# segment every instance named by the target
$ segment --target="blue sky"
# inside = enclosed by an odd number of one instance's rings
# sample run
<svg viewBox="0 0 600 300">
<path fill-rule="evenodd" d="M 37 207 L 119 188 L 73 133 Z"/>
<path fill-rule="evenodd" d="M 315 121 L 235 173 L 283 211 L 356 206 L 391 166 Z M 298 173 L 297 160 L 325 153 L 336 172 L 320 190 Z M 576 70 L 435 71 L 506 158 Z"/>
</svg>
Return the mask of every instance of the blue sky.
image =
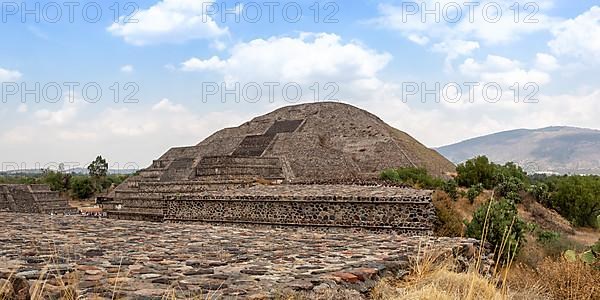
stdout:
<svg viewBox="0 0 600 300">
<path fill-rule="evenodd" d="M 509 129 L 564 125 L 599 128 L 600 98 L 600 1 L 565 1 L 551 0 L 529 1 L 480 1 L 473 8 L 473 20 L 469 20 L 464 2 L 442 1 L 232 1 L 154 0 L 150 1 L 84 1 L 73 7 L 73 23 L 69 19 L 69 1 L 2 1 L 0 25 L 0 79 L 4 101 L 0 103 L 0 157 L 6 170 L 16 165 L 32 168 L 60 162 L 84 164 L 100 153 L 116 166 L 131 163 L 144 167 L 170 147 L 195 144 L 216 130 L 226 126 L 236 126 L 252 117 L 289 104 L 334 99 L 352 104 L 371 111 L 393 126 L 407 132 L 432 148 L 476 136 Z M 241 87 L 259 85 L 264 95 L 252 104 L 240 95 L 221 100 L 222 92 L 207 96 L 202 86 L 226 84 L 231 87 L 238 83 Z M 300 88 L 304 96 L 292 102 L 280 95 L 286 83 Z M 502 96 L 493 102 L 483 96 L 482 87 L 490 84 L 502 91 Z M 91 82 L 102 91 L 102 97 L 95 102 L 81 88 Z M 267 97 L 265 83 L 278 83 L 272 102 Z M 62 87 L 60 96 L 53 97 L 52 86 L 44 94 L 43 87 L 53 83 Z M 24 95 L 23 88 L 33 89 L 40 83 L 39 95 Z M 421 86 L 433 90 L 423 104 Z M 440 9 L 422 17 L 423 8 L 433 9 L 438 5 Z M 137 103 L 122 103 L 131 92 Z M 70 94 L 65 86 L 72 82 L 79 84 Z M 273 23 L 269 19 L 269 5 L 273 6 Z M 252 22 L 258 7 L 262 15 Z M 461 18 L 453 18 L 459 9 L 463 14 Z M 137 23 L 125 21 L 129 14 Z M 462 93 L 458 94 L 453 84 L 460 86 Z M 515 102 L 516 83 L 520 92 Z M 94 20 L 97 7 L 102 13 Z M 416 85 L 420 91 L 408 93 Z M 115 103 L 115 89 L 120 92 Z"/>
</svg>

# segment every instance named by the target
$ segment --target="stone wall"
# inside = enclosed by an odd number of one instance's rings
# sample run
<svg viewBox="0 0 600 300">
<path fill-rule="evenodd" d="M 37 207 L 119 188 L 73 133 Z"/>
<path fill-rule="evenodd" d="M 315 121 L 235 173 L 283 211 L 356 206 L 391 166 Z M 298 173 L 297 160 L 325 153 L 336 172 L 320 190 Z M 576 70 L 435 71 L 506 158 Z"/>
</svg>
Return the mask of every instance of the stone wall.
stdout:
<svg viewBox="0 0 600 300">
<path fill-rule="evenodd" d="M 162 222 L 164 218 L 164 209 L 165 203 L 163 198 L 170 195 L 185 194 L 195 194 L 208 191 L 233 189 L 245 187 L 249 184 L 247 181 L 234 180 L 224 180 L 222 181 L 190 181 L 168 182 L 138 182 L 126 188 L 116 190 L 113 201 L 105 201 L 102 206 L 109 218 L 118 219 Z"/>
<path fill-rule="evenodd" d="M 165 221 L 176 222 L 200 222 L 312 227 L 327 228 L 357 228 L 378 231 L 393 231 L 398 233 L 414 235 L 428 235 L 432 233 L 432 225 L 435 219 L 435 214 L 431 199 L 431 192 L 393 187 L 371 186 L 317 185 L 281 185 L 279 186 L 262 186 L 216 193 L 206 193 L 170 196 L 166 197 L 165 210 Z"/>
</svg>

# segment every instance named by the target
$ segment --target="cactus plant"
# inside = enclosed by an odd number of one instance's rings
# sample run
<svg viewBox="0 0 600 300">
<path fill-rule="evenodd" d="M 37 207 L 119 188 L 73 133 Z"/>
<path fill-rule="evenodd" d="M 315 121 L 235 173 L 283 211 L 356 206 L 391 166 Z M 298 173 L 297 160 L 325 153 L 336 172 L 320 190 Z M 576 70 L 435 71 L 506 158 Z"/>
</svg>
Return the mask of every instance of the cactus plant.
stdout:
<svg viewBox="0 0 600 300">
<path fill-rule="evenodd" d="M 582 253 L 578 254 L 576 251 L 572 250 L 567 250 L 563 252 L 563 255 L 564 259 L 570 262 L 580 261 L 586 264 L 590 265 L 594 265 L 598 263 L 598 259 L 595 254 L 593 250 L 588 250 Z"/>
<path fill-rule="evenodd" d="M 587 264 L 594 264 L 598 261 L 597 260 L 594 254 L 591 250 L 589 250 L 579 255 L 580 260 Z"/>
<path fill-rule="evenodd" d="M 598 256 L 600 256 L 600 240 L 599 238 L 598 242 L 595 243 L 591 248 L 592 251 Z"/>
<path fill-rule="evenodd" d="M 570 262 L 574 262 L 577 261 L 577 253 L 573 250 L 566 250 L 563 254 L 563 256 L 566 260 Z"/>
</svg>

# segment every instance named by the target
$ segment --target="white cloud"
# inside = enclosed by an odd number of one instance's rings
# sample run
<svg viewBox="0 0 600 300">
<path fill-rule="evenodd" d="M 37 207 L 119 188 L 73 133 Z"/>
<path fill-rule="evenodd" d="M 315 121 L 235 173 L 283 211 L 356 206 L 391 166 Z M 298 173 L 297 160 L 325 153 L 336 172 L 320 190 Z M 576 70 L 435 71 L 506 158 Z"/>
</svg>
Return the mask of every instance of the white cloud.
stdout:
<svg viewBox="0 0 600 300">
<path fill-rule="evenodd" d="M 125 65 L 120 68 L 120 71 L 124 73 L 132 73 L 134 71 L 134 67 L 133 66 L 128 64 L 129 65 Z"/>
<path fill-rule="evenodd" d="M 339 35 L 324 33 L 303 33 L 296 37 L 272 37 L 268 39 L 258 39 L 235 45 L 231 50 L 230 56 L 224 59 L 214 56 L 208 59 L 192 58 L 182 63 L 182 71 L 218 71 L 228 80 L 248 82 L 262 80 L 268 81 L 310 83 L 318 81 L 327 82 L 326 80 L 338 82 L 344 82 L 376 79 L 376 74 L 387 65 L 391 59 L 391 55 L 377 52 L 355 41 L 344 43 Z"/>
<path fill-rule="evenodd" d="M 524 68 L 521 62 L 503 57 L 494 55 L 488 55 L 485 61 L 480 63 L 471 58 L 466 59 L 459 67 L 460 72 L 466 76 L 477 79 L 481 82 L 487 83 L 491 82 L 498 83 L 504 86 L 511 86 L 515 83 L 519 83 L 522 86 L 527 83 L 531 82 L 540 86 L 548 83 L 551 79 L 550 75 L 542 71 L 535 69 L 528 69 Z"/>
<path fill-rule="evenodd" d="M 184 112 L 185 108 L 181 105 L 172 103 L 169 99 L 165 98 L 159 102 L 152 107 L 152 111 L 162 111 L 172 113 L 177 113 Z"/>
<path fill-rule="evenodd" d="M 600 62 L 600 6 L 594 6 L 587 11 L 573 19 L 566 20 L 555 27 L 552 31 L 554 38 L 548 44 L 551 49 L 555 54 L 572 56 L 583 60 L 587 63 L 593 61 Z"/>
<path fill-rule="evenodd" d="M 478 42 L 471 41 L 457 40 L 450 40 L 442 42 L 433 45 L 432 50 L 436 52 L 446 53 L 445 70 L 449 72 L 453 70 L 452 64 L 453 60 L 459 57 L 471 54 L 475 50 L 479 48 L 480 46 Z"/>
<path fill-rule="evenodd" d="M 211 42 L 210 47 L 219 51 L 222 51 L 226 49 L 227 47 L 225 43 L 219 40 L 214 40 L 216 41 Z"/>
<path fill-rule="evenodd" d="M 147 9 L 138 11 L 129 22 L 124 16 L 119 18 L 119 22 L 113 24 L 106 29 L 116 36 L 122 37 L 128 43 L 139 46 L 151 44 L 166 43 L 179 43 L 196 39 L 211 39 L 228 34 L 228 28 L 222 28 L 216 23 L 212 17 L 206 14 L 207 8 L 215 3 L 214 0 L 163 0 Z"/>
<path fill-rule="evenodd" d="M 559 66 L 557 59 L 553 56 L 549 54 L 543 53 L 537 53 L 536 56 L 536 61 L 535 63 L 537 68 L 538 68 L 545 71 L 551 71 L 555 70 L 560 67 Z"/>
<path fill-rule="evenodd" d="M 56 126 L 67 125 L 70 121 L 74 120 L 77 116 L 82 107 L 85 105 L 85 101 L 80 97 L 73 95 L 69 94 L 65 94 L 63 98 L 61 108 L 57 110 L 41 109 L 34 112 L 34 116 L 39 120 L 41 124 L 46 125 L 51 125 Z"/>
<path fill-rule="evenodd" d="M 558 19 L 547 16 L 544 11 L 552 7 L 552 1 L 533 2 L 529 1 L 517 1 L 519 5 L 518 21 L 515 20 L 514 0 L 502 0 L 490 2 L 458 2 L 447 0 L 427 0 L 419 2 L 405 2 L 401 5 L 382 4 L 378 6 L 379 16 L 366 22 L 381 28 L 397 31 L 409 40 L 424 47 L 430 44 L 433 51 L 446 54 L 445 68 L 447 72 L 451 72 L 453 61 L 462 56 L 467 56 L 480 47 L 510 44 L 521 39 L 526 35 L 547 30 L 557 23 Z M 495 7 L 500 7 L 501 15 L 496 22 L 495 18 Z M 533 7 L 524 8 L 527 2 L 532 3 Z M 539 10 L 534 14 L 530 14 L 536 6 Z M 460 16 L 456 19 L 457 8 L 460 12 Z M 469 7 L 476 3 L 474 8 Z M 433 15 L 430 11 L 436 11 Z"/>
<path fill-rule="evenodd" d="M 224 70 L 227 66 L 227 62 L 221 60 L 218 56 L 214 56 L 209 59 L 205 60 L 193 57 L 182 63 L 182 71 L 217 71 Z"/>
<path fill-rule="evenodd" d="M 183 105 L 167 99 L 163 99 L 151 105 L 144 107 L 137 106 L 109 107 L 89 115 L 89 107 L 81 107 L 76 104 L 65 103 L 58 110 L 39 110 L 34 113 L 32 119 L 20 119 L 4 128 L 0 135 L 0 143 L 3 147 L 3 160 L 8 161 L 26 162 L 30 165 L 54 161 L 87 162 L 100 153 L 112 162 L 125 163 L 134 162 L 141 167 L 145 167 L 169 148 L 173 146 L 186 146 L 193 145 L 223 127 L 237 126 L 251 118 L 253 114 L 245 110 L 240 112 L 227 110 L 212 112 L 195 112 Z M 39 151 L 39 145 L 43 145 L 45 151 Z M 73 109 L 74 104 L 78 109 Z"/>
<path fill-rule="evenodd" d="M 542 13 L 552 7 L 552 3 L 548 1 L 541 3 L 533 3 L 533 7 L 525 7 L 530 1 L 501 0 L 488 3 L 470 2 L 470 4 L 447 0 L 426 0 L 419 2 L 402 3 L 404 5 L 396 5 L 382 4 L 378 6 L 380 16 L 367 22 L 379 27 L 398 31 L 408 38 L 412 36 L 423 36 L 440 41 L 457 39 L 466 40 L 475 40 L 489 45 L 504 44 L 519 40 L 523 36 L 535 32 L 549 29 L 557 20 Z M 518 16 L 514 5 L 515 1 L 519 3 Z M 496 14 L 499 7 L 501 16 Z"/>
<path fill-rule="evenodd" d="M 6 69 L 0 68 L 0 82 L 9 82 L 19 80 L 22 76 L 22 75 L 19 71 Z"/>
<path fill-rule="evenodd" d="M 429 39 L 428 37 L 417 34 L 409 34 L 407 38 L 411 41 L 419 45 L 423 46 L 429 43 Z"/>
<path fill-rule="evenodd" d="M 23 103 L 18 106 L 17 111 L 19 113 L 26 113 L 28 110 L 28 106 L 24 103 Z"/>
</svg>

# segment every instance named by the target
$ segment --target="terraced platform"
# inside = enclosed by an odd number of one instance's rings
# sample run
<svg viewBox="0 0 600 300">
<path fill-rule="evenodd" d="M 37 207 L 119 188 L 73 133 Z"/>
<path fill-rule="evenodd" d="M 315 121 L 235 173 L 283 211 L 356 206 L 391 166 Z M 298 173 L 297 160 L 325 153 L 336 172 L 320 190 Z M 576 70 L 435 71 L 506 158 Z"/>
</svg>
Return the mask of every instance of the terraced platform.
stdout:
<svg viewBox="0 0 600 300">
<path fill-rule="evenodd" d="M 47 185 L 34 184 L 30 185 L 24 185 L 11 184 L 7 185 L 0 185 L 0 211 L 5 211 L 27 213 L 62 214 L 73 214 L 78 213 L 78 209 L 70 207 L 66 199 L 61 198 L 59 192 L 51 191 Z"/>
</svg>

